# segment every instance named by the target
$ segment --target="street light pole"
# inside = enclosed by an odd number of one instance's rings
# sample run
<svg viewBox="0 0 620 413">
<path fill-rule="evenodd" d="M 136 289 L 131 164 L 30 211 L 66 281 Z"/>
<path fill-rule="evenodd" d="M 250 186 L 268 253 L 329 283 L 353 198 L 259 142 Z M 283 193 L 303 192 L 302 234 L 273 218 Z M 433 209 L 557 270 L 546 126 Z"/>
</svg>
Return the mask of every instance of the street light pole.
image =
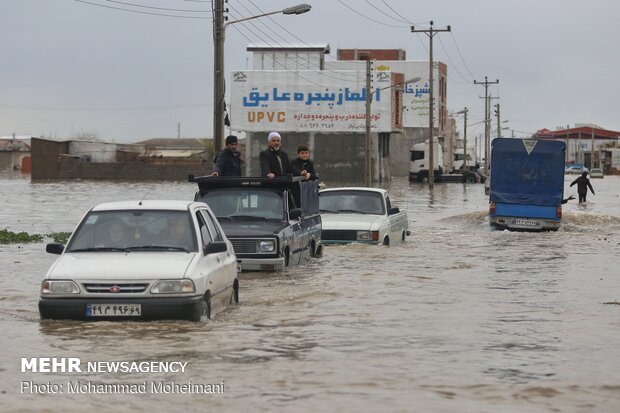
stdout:
<svg viewBox="0 0 620 413">
<path fill-rule="evenodd" d="M 224 109 L 223 104 L 225 91 L 224 90 L 224 38 L 225 34 L 224 21 L 224 0 L 215 0 L 213 15 L 214 59 L 214 70 L 213 125 L 213 134 L 214 148 L 216 155 L 222 148 L 222 141 L 224 133 Z"/>
<path fill-rule="evenodd" d="M 371 113 L 372 93 L 371 89 L 372 65 L 370 58 L 366 62 L 366 101 L 365 134 L 365 183 L 366 187 L 371 187 L 372 183 L 371 164 Z"/>
<path fill-rule="evenodd" d="M 228 25 L 235 23 L 249 20 L 280 13 L 288 15 L 294 15 L 306 13 L 312 8 L 307 4 L 301 4 L 280 10 L 261 14 L 231 21 L 224 24 L 225 0 L 214 0 L 213 21 L 214 55 L 214 79 L 213 122 L 213 136 L 215 153 L 217 153 L 223 148 L 224 134 L 224 118 L 225 106 L 224 102 L 225 92 L 224 67 L 224 50 L 225 30 Z"/>
</svg>

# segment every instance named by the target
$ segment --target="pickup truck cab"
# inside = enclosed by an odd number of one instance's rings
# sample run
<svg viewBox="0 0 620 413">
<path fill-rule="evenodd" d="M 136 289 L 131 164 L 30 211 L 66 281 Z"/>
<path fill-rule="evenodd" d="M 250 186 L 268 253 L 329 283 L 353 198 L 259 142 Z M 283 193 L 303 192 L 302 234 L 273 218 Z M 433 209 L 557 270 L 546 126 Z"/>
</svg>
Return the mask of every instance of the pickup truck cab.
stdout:
<svg viewBox="0 0 620 413">
<path fill-rule="evenodd" d="M 387 191 L 379 188 L 351 187 L 340 187 L 342 188 L 325 189 L 320 192 L 319 202 L 323 225 L 322 242 L 326 244 L 339 244 L 357 242 L 361 243 L 390 245 L 395 240 L 405 241 L 407 235 L 409 235 L 407 213 L 393 206 Z"/>
<path fill-rule="evenodd" d="M 309 257 L 320 257 L 322 252 L 321 236 L 322 222 L 318 209 L 318 181 L 305 181 L 300 177 L 285 176 L 271 179 L 260 177 L 222 177 L 208 176 L 198 177 L 190 176 L 189 180 L 198 184 L 199 189 L 195 196 L 195 200 L 205 202 L 211 207 L 228 238 L 233 243 L 239 271 L 267 271 L 282 270 L 286 267 L 302 263 Z"/>
</svg>

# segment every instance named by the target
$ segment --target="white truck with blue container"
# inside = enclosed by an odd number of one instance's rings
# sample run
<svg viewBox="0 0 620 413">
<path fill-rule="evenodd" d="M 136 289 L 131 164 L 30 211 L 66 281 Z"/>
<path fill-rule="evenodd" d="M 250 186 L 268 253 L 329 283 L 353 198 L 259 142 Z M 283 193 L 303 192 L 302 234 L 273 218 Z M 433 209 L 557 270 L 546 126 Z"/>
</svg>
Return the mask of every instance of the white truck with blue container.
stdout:
<svg viewBox="0 0 620 413">
<path fill-rule="evenodd" d="M 517 139 L 497 138 L 492 140 L 489 219 L 492 226 L 503 229 L 529 231 L 558 230 L 561 222 L 564 181 L 565 142 L 558 141 L 527 139 Z"/>
</svg>

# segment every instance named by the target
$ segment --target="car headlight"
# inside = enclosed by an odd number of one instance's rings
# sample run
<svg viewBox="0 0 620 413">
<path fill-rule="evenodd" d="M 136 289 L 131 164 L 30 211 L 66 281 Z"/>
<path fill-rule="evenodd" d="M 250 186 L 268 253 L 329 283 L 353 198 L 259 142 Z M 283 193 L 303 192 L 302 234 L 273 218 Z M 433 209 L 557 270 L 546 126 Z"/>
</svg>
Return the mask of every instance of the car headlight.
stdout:
<svg viewBox="0 0 620 413">
<path fill-rule="evenodd" d="M 273 240 L 261 240 L 259 243 L 259 251 L 262 252 L 274 252 L 275 250 L 275 241 Z"/>
<path fill-rule="evenodd" d="M 379 237 L 379 231 L 357 231 L 356 234 L 356 239 L 359 241 L 378 241 Z"/>
<path fill-rule="evenodd" d="M 162 280 L 157 282 L 150 290 L 152 294 L 159 294 L 182 293 L 191 293 L 195 292 L 195 286 L 192 280 L 186 279 L 180 280 Z"/>
<path fill-rule="evenodd" d="M 371 239 L 370 235 L 370 231 L 357 231 L 356 235 L 356 239 L 359 240 L 369 240 Z"/>
<path fill-rule="evenodd" d="M 80 290 L 78 286 L 75 282 L 66 280 L 61 281 L 53 280 L 43 280 L 41 287 L 41 294 L 79 294 Z"/>
</svg>

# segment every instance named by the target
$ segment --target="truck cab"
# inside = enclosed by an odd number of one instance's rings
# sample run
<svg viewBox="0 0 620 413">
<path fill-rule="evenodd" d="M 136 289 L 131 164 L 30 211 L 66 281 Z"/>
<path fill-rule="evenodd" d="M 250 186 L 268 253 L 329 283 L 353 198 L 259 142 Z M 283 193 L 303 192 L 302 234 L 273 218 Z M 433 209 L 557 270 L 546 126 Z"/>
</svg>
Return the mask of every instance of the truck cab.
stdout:
<svg viewBox="0 0 620 413">
<path fill-rule="evenodd" d="M 205 202 L 210 206 L 228 238 L 233 243 L 239 271 L 265 271 L 282 270 L 288 266 L 303 263 L 307 257 L 317 257 L 322 255 L 321 233 L 322 229 L 321 215 L 319 214 L 318 181 L 305 181 L 300 177 L 285 176 L 271 179 L 260 177 L 222 177 L 208 176 L 198 177 L 190 176 L 189 181 L 198 183 L 198 191 L 195 195 L 195 200 Z"/>
<path fill-rule="evenodd" d="M 428 179 L 429 173 L 429 166 L 430 162 L 429 153 L 429 143 L 427 139 L 427 142 L 414 144 L 410 151 L 411 155 L 410 160 L 409 177 L 410 181 L 422 182 Z M 433 168 L 436 176 L 440 175 L 443 171 L 443 154 L 442 147 L 436 138 L 434 139 L 433 156 Z"/>
<path fill-rule="evenodd" d="M 454 154 L 454 161 L 446 166 L 444 162 L 443 149 L 436 136 L 433 141 L 433 160 L 434 178 L 435 182 L 467 183 L 467 184 L 484 182 L 485 178 L 478 171 L 475 165 L 472 164 L 471 158 L 468 152 L 468 170 L 462 170 L 464 157 L 462 148 Z M 429 140 L 425 141 L 427 142 L 414 144 L 410 150 L 411 154 L 409 172 L 409 182 L 423 182 L 428 180 L 429 174 Z"/>
</svg>

